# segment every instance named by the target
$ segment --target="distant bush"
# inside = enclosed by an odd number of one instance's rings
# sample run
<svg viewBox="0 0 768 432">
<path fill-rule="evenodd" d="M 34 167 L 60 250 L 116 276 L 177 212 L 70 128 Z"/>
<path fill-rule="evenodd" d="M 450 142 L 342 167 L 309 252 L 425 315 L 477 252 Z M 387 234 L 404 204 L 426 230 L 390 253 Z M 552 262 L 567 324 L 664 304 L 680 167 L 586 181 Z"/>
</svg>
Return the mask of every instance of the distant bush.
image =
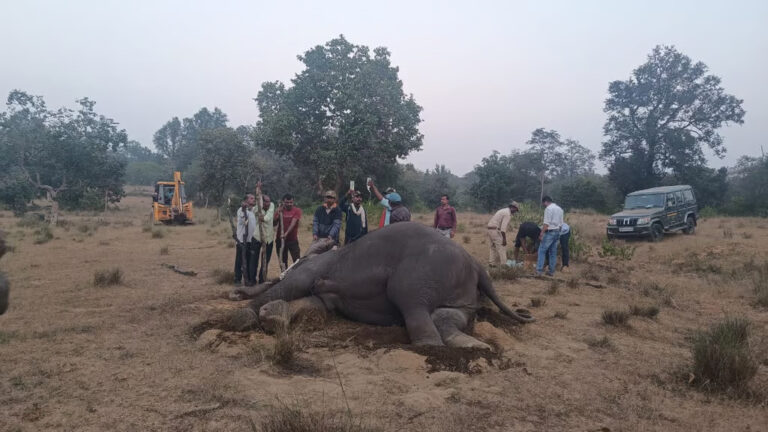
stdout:
<svg viewBox="0 0 768 432">
<path fill-rule="evenodd" d="M 624 326 L 628 325 L 628 321 L 630 316 L 629 312 L 622 310 L 605 310 L 602 314 L 602 319 L 604 323 L 608 325 L 619 326 Z"/>
<path fill-rule="evenodd" d="M 603 239 L 601 250 L 598 251 L 598 256 L 603 257 L 615 257 L 624 260 L 631 260 L 634 254 L 636 247 L 628 245 L 620 245 L 612 241 L 607 239 Z"/>
<path fill-rule="evenodd" d="M 98 270 L 94 272 L 93 282 L 94 286 L 109 286 L 118 285 L 122 283 L 123 279 L 123 274 L 121 269 L 117 268 L 113 268 L 108 270 Z"/>
</svg>

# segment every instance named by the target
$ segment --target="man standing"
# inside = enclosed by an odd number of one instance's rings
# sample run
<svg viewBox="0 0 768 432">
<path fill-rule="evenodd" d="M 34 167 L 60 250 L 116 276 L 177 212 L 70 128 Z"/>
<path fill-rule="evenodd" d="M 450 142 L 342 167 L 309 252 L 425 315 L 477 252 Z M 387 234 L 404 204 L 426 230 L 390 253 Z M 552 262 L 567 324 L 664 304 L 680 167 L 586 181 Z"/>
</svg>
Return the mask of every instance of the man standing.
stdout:
<svg viewBox="0 0 768 432">
<path fill-rule="evenodd" d="M 273 222 L 275 211 L 275 207 L 268 195 L 262 195 L 262 210 L 263 214 L 259 220 L 262 229 L 256 228 L 254 234 L 254 242 L 253 244 L 255 253 L 253 268 L 254 279 L 258 271 L 258 283 L 262 283 L 266 280 L 268 266 L 273 250 L 275 236 Z M 262 246 L 264 247 L 265 261 L 263 266 L 260 254 Z M 261 232 L 263 230 L 263 238 Z"/>
<path fill-rule="evenodd" d="M 490 247 L 489 266 L 494 268 L 497 264 L 502 265 L 506 264 L 507 259 L 506 248 L 507 243 L 506 238 L 506 231 L 512 215 L 519 210 L 519 204 L 514 201 L 510 201 L 508 207 L 498 210 L 490 220 L 487 225 Z"/>
<path fill-rule="evenodd" d="M 334 246 L 339 244 L 339 237 L 342 220 L 342 213 L 336 203 L 336 191 L 328 190 L 324 196 L 324 203 L 316 209 L 313 219 L 313 242 L 320 240 L 330 240 Z"/>
<path fill-rule="evenodd" d="M 383 223 L 379 225 L 381 227 L 398 222 L 410 221 L 411 217 L 410 211 L 402 204 L 402 200 L 400 196 L 397 192 L 391 192 L 384 196 L 381 194 L 372 181 L 368 181 L 368 185 L 372 190 L 380 204 L 385 207 L 386 211 L 385 217 Z"/>
<path fill-rule="evenodd" d="M 234 284 L 240 285 L 244 277 L 246 285 L 252 285 L 254 273 L 251 272 L 253 257 L 252 239 L 256 228 L 256 219 L 252 211 L 255 201 L 255 196 L 251 194 L 246 194 L 236 215 L 237 219 L 236 238 L 237 236 L 236 255 L 234 273 Z M 243 273 L 243 266 L 247 270 Z M 245 266 L 242 265 L 245 259 Z"/>
<path fill-rule="evenodd" d="M 340 203 L 340 207 L 346 216 L 345 245 L 350 243 L 360 238 L 368 232 L 367 220 L 367 216 L 362 204 L 362 196 L 361 192 L 350 189 Z M 352 200 L 351 204 L 348 202 L 350 195 Z"/>
<path fill-rule="evenodd" d="M 536 272 L 537 276 L 541 276 L 543 271 L 545 260 L 548 256 L 549 262 L 549 266 L 548 276 L 554 276 L 556 265 L 557 248 L 559 241 L 560 233 L 563 223 L 563 210 L 553 202 L 551 197 L 545 195 L 542 200 L 542 203 L 545 207 L 542 231 L 539 236 L 540 243 L 538 251 L 538 258 Z"/>
<path fill-rule="evenodd" d="M 455 209 L 449 203 L 449 195 L 441 195 L 441 205 L 436 210 L 433 226 L 440 234 L 447 238 L 454 238 L 457 225 L 457 217 Z"/>
<path fill-rule="evenodd" d="M 518 230 L 515 240 L 514 258 L 515 264 L 520 262 L 519 254 L 521 248 L 525 248 L 525 253 L 532 253 L 538 245 L 541 230 L 535 222 L 526 221 L 521 224 Z M 530 238 L 530 243 L 533 245 L 530 249 L 527 245 L 528 241 Z"/>
<path fill-rule="evenodd" d="M 281 251 L 281 255 L 279 258 L 282 262 L 285 268 L 287 268 L 288 252 L 290 252 L 291 258 L 294 263 L 300 258 L 300 247 L 298 239 L 298 234 L 299 224 L 302 214 L 301 209 L 294 206 L 294 198 L 290 193 L 283 196 L 282 202 L 278 210 L 277 224 L 277 228 L 279 235 L 276 239 L 277 246 Z"/>
</svg>

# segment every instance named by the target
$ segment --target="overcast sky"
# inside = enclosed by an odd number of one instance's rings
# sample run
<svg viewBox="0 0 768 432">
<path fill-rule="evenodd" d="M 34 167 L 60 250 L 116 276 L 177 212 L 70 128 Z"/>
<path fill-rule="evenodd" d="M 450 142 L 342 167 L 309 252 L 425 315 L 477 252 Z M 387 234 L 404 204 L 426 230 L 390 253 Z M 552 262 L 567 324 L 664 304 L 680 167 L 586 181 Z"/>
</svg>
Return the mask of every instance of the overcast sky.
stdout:
<svg viewBox="0 0 768 432">
<path fill-rule="evenodd" d="M 424 149 L 407 159 L 423 170 L 441 164 L 462 176 L 494 149 L 504 153 L 522 147 L 536 127 L 552 128 L 598 152 L 605 118 L 602 109 L 609 81 L 628 78 L 657 44 L 671 44 L 721 77 L 726 91 L 744 100 L 745 124 L 723 129 L 728 153 L 724 160 L 710 159 L 713 166 L 732 165 L 742 154 L 759 155 L 761 143 L 768 148 L 768 1 L 501 1 L 497 2 L 437 1 L 195 1 L 70 1 L 0 0 L 0 93 L 4 99 L 12 88 L 43 96 L 50 107 L 72 106 L 75 99 L 86 96 L 97 102 L 96 110 L 117 120 L 132 138 L 150 147 L 153 133 L 171 118 L 190 116 L 202 107 L 220 107 L 234 126 L 255 123 L 259 113 L 253 100 L 263 81 L 289 81 L 302 67 L 296 56 L 343 33 L 351 43 L 388 47 L 406 89 L 423 108 Z"/>
</svg>

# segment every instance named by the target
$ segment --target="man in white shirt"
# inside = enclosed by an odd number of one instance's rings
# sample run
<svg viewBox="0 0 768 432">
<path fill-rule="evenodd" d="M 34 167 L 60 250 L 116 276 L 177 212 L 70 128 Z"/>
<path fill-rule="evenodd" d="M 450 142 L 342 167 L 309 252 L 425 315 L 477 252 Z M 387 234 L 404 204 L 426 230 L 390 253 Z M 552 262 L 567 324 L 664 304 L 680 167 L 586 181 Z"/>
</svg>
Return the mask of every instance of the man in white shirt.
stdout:
<svg viewBox="0 0 768 432">
<path fill-rule="evenodd" d="M 241 207 L 237 210 L 236 247 L 236 255 L 234 272 L 235 276 L 234 281 L 235 285 L 240 285 L 243 278 L 247 286 L 252 285 L 254 280 L 252 239 L 256 228 L 256 218 L 252 211 L 255 201 L 255 196 L 251 194 L 247 194 L 243 200 Z M 247 271 L 243 272 L 244 268 Z"/>
<path fill-rule="evenodd" d="M 504 265 L 507 261 L 506 244 L 507 246 L 506 235 L 506 231 L 512 215 L 519 211 L 519 204 L 514 201 L 510 201 L 508 207 L 498 210 L 490 220 L 487 225 L 490 246 L 489 265 L 491 268 L 497 265 Z"/>
<path fill-rule="evenodd" d="M 266 269 L 271 259 L 275 237 L 273 224 L 275 208 L 269 196 L 262 194 L 262 215 L 260 220 L 254 231 L 252 243 L 254 253 L 253 276 L 255 280 L 258 273 L 258 283 L 264 283 L 267 276 Z M 260 253 L 263 245 L 266 263 L 262 263 Z M 260 235 L 263 230 L 264 238 Z"/>
<path fill-rule="evenodd" d="M 551 197 L 543 196 L 542 203 L 545 207 L 544 217 L 540 239 L 540 244 L 538 252 L 538 258 L 536 271 L 538 276 L 542 275 L 544 264 L 548 256 L 549 266 L 548 276 L 553 276 L 555 271 L 557 255 L 557 247 L 559 242 L 560 232 L 564 222 L 563 214 L 563 210 L 553 202 Z"/>
</svg>

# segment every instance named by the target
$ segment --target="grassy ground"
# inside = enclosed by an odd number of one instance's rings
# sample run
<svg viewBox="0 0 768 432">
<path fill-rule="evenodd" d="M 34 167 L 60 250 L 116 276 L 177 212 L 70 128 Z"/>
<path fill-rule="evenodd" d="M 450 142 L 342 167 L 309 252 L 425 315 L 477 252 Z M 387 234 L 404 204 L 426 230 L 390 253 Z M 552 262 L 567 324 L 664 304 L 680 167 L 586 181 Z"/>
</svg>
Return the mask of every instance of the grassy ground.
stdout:
<svg viewBox="0 0 768 432">
<path fill-rule="evenodd" d="M 234 258 L 229 223 L 216 221 L 213 212 L 198 211 L 196 226 L 148 227 L 150 197 L 130 196 L 113 213 L 64 214 L 65 226 L 53 229 L 51 238 L 31 221 L 23 223 L 6 211 L 0 218 L 0 229 L 6 231 L 13 250 L 0 264 L 12 281 L 11 308 L 0 320 L 0 431 L 75 430 L 282 430 L 295 418 L 319 426 L 325 417 L 350 427 L 336 430 L 416 430 L 421 431 L 506 430 L 609 430 L 616 431 L 763 430 L 768 422 L 765 393 L 768 380 L 768 310 L 757 304 L 754 276 L 768 255 L 768 222 L 761 219 L 710 219 L 702 221 L 695 236 L 668 235 L 662 243 L 620 242 L 618 246 L 635 248 L 633 253 L 606 254 L 602 244 L 605 216 L 573 213 L 566 217 L 590 251 L 556 282 L 511 275 L 494 283 L 506 303 L 530 308 L 539 322 L 511 329 L 490 318 L 475 325 L 475 335 L 497 347 L 496 355 L 409 348 L 403 329 L 366 326 L 335 318 L 323 325 L 310 324 L 278 338 L 255 332 L 241 333 L 222 331 L 210 323 L 225 312 L 243 305 L 225 300 L 231 285 L 219 284 L 232 269 Z M 758 367 L 746 397 L 700 391 L 691 375 L 691 343 L 696 332 L 727 316 L 751 320 L 750 344 Z M 489 257 L 485 226 L 489 215 L 460 214 L 460 227 L 455 240 L 483 263 Z M 605 311 L 628 311 L 625 322 L 615 326 L 603 320 Z M 300 228 L 303 251 L 311 238 L 306 219 Z M 163 264 L 197 272 L 196 276 L 179 275 Z M 432 214 L 413 216 L 417 222 L 431 224 Z M 274 260 L 269 272 L 278 273 Z"/>
</svg>

